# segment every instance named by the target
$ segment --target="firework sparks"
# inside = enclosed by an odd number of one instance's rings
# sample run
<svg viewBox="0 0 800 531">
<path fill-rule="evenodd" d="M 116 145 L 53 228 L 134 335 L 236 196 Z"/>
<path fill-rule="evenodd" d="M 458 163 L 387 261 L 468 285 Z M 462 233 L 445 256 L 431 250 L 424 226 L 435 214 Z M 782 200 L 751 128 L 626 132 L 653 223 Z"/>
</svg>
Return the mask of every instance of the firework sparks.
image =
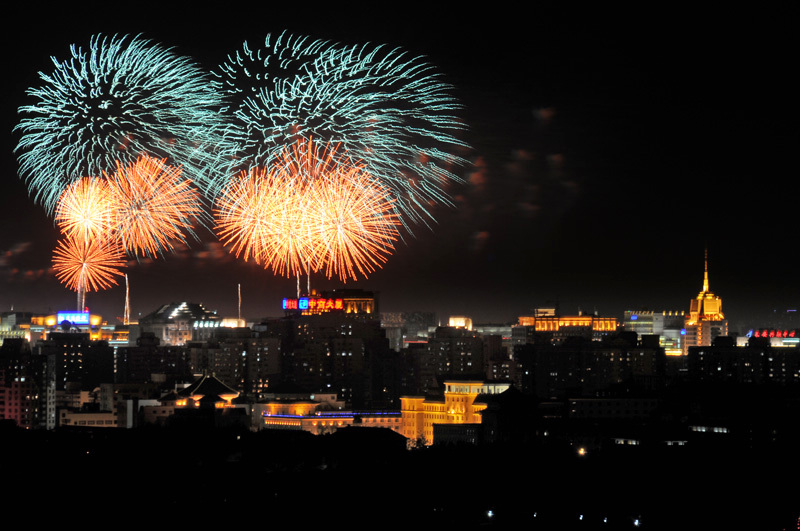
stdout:
<svg viewBox="0 0 800 531">
<path fill-rule="evenodd" d="M 365 170 L 391 191 L 398 219 L 410 230 L 410 224 L 429 221 L 431 204 L 450 203 L 446 190 L 450 183 L 461 181 L 451 170 L 467 161 L 447 152 L 467 146 L 455 136 L 464 126 L 454 115 L 459 106 L 450 93 L 451 87 L 442 81 L 431 65 L 402 51 L 370 46 L 343 46 L 281 34 L 276 38 L 268 36 L 262 49 L 253 49 L 246 45 L 219 68 L 218 76 L 232 100 L 239 102 L 231 108 L 232 123 L 227 136 L 237 145 L 240 158 L 249 167 L 271 167 L 280 159 L 283 148 L 300 139 L 316 138 L 340 146 L 351 164 L 363 164 Z"/>
<path fill-rule="evenodd" d="M 168 165 L 165 160 L 142 156 L 133 163 L 124 166 L 118 163 L 116 172 L 107 177 L 111 196 L 114 202 L 114 234 L 127 251 L 135 255 L 155 257 L 158 253 L 174 249 L 175 242 L 187 243 L 184 232 L 193 234 L 194 223 L 202 219 L 204 213 L 200 200 L 200 195 L 189 180 L 182 178 L 181 168 Z"/>
<path fill-rule="evenodd" d="M 16 127 L 22 134 L 16 149 L 19 153 L 20 173 L 27 181 L 31 193 L 48 211 L 52 211 L 61 193 L 68 185 L 84 176 L 113 172 L 118 160 L 127 165 L 143 154 L 168 159 L 173 163 L 182 165 L 189 176 L 203 187 L 213 187 L 215 178 L 226 178 L 229 158 L 225 151 L 219 112 L 222 103 L 218 85 L 190 60 L 145 39 L 98 35 L 91 38 L 88 49 L 72 45 L 70 58 L 62 62 L 53 58 L 55 70 L 49 74 L 41 73 L 42 87 L 28 89 L 28 94 L 37 99 L 37 103 L 20 107 L 19 112 L 26 115 Z"/>
<path fill-rule="evenodd" d="M 315 186 L 314 201 L 311 211 L 316 213 L 315 224 L 317 228 L 318 254 L 322 255 L 327 277 L 337 275 L 344 282 L 348 276 L 357 279 L 356 270 L 365 277 L 387 260 L 387 255 L 391 253 L 397 240 L 399 223 L 387 190 L 361 168 L 352 168 L 345 171 L 338 171 L 328 175 L 320 184 Z"/>
<path fill-rule="evenodd" d="M 107 289 L 118 283 L 114 277 L 123 275 L 119 269 L 125 266 L 124 256 L 120 247 L 112 242 L 99 243 L 97 239 L 85 240 L 79 238 L 68 237 L 64 240 L 60 240 L 54 252 L 53 261 L 56 276 L 60 282 L 78 293 L 78 309 L 82 310 L 85 305 L 84 300 L 86 291 L 98 291 Z"/>
<path fill-rule="evenodd" d="M 231 246 L 231 252 L 238 257 L 242 255 L 246 261 L 252 258 L 255 262 L 271 268 L 277 273 L 286 276 L 298 273 L 307 274 L 318 269 L 318 260 L 304 213 L 307 201 L 302 185 L 286 180 L 284 172 L 257 168 L 236 176 L 218 198 L 216 211 L 218 236 L 223 243 Z"/>
<path fill-rule="evenodd" d="M 239 174 L 219 196 L 215 213 L 217 234 L 237 257 L 250 258 L 281 275 L 308 274 L 323 269 L 328 277 L 336 275 L 345 282 L 348 277 L 357 278 L 357 272 L 365 276 L 386 260 L 398 235 L 398 223 L 388 191 L 360 167 L 351 165 L 336 153 L 336 149 L 321 148 L 310 140 L 285 149 L 271 169 L 256 169 Z"/>
<path fill-rule="evenodd" d="M 106 239 L 114 227 L 114 202 L 108 184 L 104 179 L 85 177 L 69 185 L 61 195 L 55 209 L 55 219 L 61 230 L 66 236 L 84 241 Z"/>
</svg>

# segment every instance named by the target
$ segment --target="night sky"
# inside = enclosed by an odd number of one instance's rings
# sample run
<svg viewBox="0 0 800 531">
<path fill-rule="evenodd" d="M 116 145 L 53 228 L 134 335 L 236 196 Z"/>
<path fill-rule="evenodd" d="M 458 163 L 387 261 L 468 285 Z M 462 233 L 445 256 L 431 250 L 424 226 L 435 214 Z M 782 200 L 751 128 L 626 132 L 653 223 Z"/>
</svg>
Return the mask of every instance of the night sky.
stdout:
<svg viewBox="0 0 800 531">
<path fill-rule="evenodd" d="M 351 44 L 366 42 L 398 46 L 428 58 L 454 87 L 469 128 L 462 136 L 474 149 L 460 153 L 474 163 L 461 172 L 465 183 L 450 187 L 454 207 L 436 206 L 437 223 L 406 238 L 380 272 L 345 286 L 380 291 L 381 311 L 436 311 L 441 320 L 452 314 L 468 315 L 478 322 L 509 322 L 537 307 L 559 304 L 562 312 L 594 311 L 614 317 L 626 309 L 683 310 L 702 287 L 704 248 L 708 246 L 711 289 L 723 299 L 723 309 L 735 328 L 766 325 L 771 313 L 800 305 L 800 291 L 795 272 L 799 252 L 796 239 L 797 157 L 797 8 L 762 8 L 761 12 L 700 11 L 693 5 L 669 4 L 669 10 L 569 12 L 538 8 L 532 13 L 414 9 L 398 6 L 390 13 L 379 13 L 375 3 L 361 10 L 328 4 L 328 10 L 274 8 L 272 3 L 218 3 L 216 10 L 206 12 L 194 2 L 168 8 L 147 1 L 114 13 L 103 3 L 89 4 L 78 12 L 63 7 L 48 11 L 30 2 L 6 18 L 3 102 L 2 196 L 0 200 L 0 309 L 41 312 L 74 308 L 75 294 L 58 284 L 49 268 L 58 233 L 40 206 L 33 203 L 17 173 L 17 107 L 34 101 L 24 95 L 27 87 L 39 85 L 37 71 L 52 71 L 49 56 L 65 59 L 70 43 L 87 45 L 91 34 L 141 34 L 213 69 L 246 40 L 260 44 L 267 33 L 289 32 Z M 295 280 L 278 277 L 256 265 L 235 261 L 208 231 L 199 231 L 200 240 L 174 254 L 129 266 L 132 316 L 149 313 L 164 303 L 184 300 L 202 303 L 226 316 L 236 316 L 237 284 L 242 284 L 244 316 L 250 319 L 280 314 L 280 299 L 295 292 Z M 86 296 L 91 310 L 112 321 L 123 312 L 124 286 Z M 312 288 L 327 289 L 343 286 L 337 282 L 312 276 Z"/>
</svg>

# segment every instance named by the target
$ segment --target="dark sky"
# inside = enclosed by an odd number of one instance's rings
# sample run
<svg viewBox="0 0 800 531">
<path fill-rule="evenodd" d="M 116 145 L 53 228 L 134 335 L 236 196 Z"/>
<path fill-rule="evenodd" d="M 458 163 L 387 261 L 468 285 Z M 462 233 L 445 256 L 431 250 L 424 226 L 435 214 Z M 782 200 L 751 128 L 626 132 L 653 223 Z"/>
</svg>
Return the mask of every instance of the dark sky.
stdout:
<svg viewBox="0 0 800 531">
<path fill-rule="evenodd" d="M 596 310 L 604 315 L 619 315 L 624 309 L 685 310 L 702 285 L 703 251 L 708 246 L 711 287 L 723 300 L 723 308 L 734 326 L 763 326 L 770 310 L 794 307 L 800 300 L 800 287 L 796 280 L 797 117 L 796 8 L 771 6 L 756 12 L 724 12 L 670 4 L 669 10 L 571 12 L 538 8 L 530 15 L 509 11 L 468 10 L 463 12 L 395 7 L 393 13 L 379 12 L 376 3 L 364 8 L 276 8 L 269 2 L 219 4 L 210 12 L 192 2 L 169 7 L 147 2 L 116 12 L 100 2 L 79 9 L 44 10 L 39 4 L 17 8 L 7 33 L 3 101 L 2 197 L 0 201 L 0 308 L 37 311 L 72 309 L 76 296 L 58 284 L 49 268 L 57 232 L 17 175 L 15 123 L 28 86 L 39 85 L 38 70 L 51 71 L 50 54 L 64 59 L 71 43 L 86 44 L 92 34 L 141 34 L 213 68 L 241 45 L 284 30 L 345 43 L 387 43 L 427 57 L 454 86 L 469 128 L 463 135 L 474 149 L 463 154 L 474 163 L 462 171 L 465 183 L 451 187 L 454 207 L 435 207 L 436 224 L 415 229 L 380 272 L 346 286 L 380 291 L 382 311 L 435 310 L 441 319 L 453 314 L 471 315 L 475 321 L 512 321 L 536 307 L 559 303 L 563 313 Z M 242 283 L 243 311 L 248 318 L 279 314 L 280 297 L 293 295 L 296 281 L 235 260 L 205 231 L 187 250 L 129 267 L 132 315 L 148 313 L 163 303 L 182 300 L 201 302 L 225 315 L 236 315 L 236 284 Z M 123 313 L 123 287 L 87 296 L 89 307 L 110 320 Z M 312 288 L 329 289 L 340 283 L 312 277 Z"/>
</svg>

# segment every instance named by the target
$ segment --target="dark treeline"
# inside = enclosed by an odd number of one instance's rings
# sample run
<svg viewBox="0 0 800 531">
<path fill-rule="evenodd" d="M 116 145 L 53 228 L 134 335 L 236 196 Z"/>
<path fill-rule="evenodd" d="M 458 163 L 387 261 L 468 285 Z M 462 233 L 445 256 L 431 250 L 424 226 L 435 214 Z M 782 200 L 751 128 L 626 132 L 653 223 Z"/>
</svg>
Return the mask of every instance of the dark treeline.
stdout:
<svg viewBox="0 0 800 531">
<path fill-rule="evenodd" d="M 788 529 L 796 527 L 800 509 L 797 482 L 798 465 L 792 447 L 757 448 L 610 448 L 580 457 L 568 445 L 542 443 L 439 446 L 408 451 L 402 438 L 389 430 L 353 428 L 322 436 L 293 432 L 154 428 L 150 429 L 32 432 L 7 426 L 2 429 L 3 464 L 2 475 L 9 491 L 5 498 L 8 515 L 19 511 L 47 524 L 72 519 L 167 525 L 192 523 L 236 525 L 243 516 L 263 518 L 265 522 L 293 522 L 300 526 L 339 523 L 359 528 L 399 524 L 423 526 L 446 525 L 508 527 L 522 523 L 534 529 L 635 529 L 637 519 L 641 529 L 719 529 L 735 523 L 739 529 Z"/>
</svg>

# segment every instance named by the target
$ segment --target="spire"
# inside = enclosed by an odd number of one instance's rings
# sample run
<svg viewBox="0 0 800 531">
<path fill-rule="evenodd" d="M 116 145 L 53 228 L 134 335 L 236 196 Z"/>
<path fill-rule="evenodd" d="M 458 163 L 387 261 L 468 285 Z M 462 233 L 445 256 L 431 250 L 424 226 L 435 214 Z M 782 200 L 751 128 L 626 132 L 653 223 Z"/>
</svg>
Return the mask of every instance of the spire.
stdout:
<svg viewBox="0 0 800 531">
<path fill-rule="evenodd" d="M 126 273 L 125 276 L 125 303 L 123 320 L 123 324 L 128 325 L 130 324 L 130 316 L 129 295 L 129 291 L 128 278 Z"/>
<path fill-rule="evenodd" d="M 704 272 L 703 293 L 705 293 L 709 292 L 708 270 L 707 259 L 707 246 L 705 250 L 704 267 Z"/>
</svg>

